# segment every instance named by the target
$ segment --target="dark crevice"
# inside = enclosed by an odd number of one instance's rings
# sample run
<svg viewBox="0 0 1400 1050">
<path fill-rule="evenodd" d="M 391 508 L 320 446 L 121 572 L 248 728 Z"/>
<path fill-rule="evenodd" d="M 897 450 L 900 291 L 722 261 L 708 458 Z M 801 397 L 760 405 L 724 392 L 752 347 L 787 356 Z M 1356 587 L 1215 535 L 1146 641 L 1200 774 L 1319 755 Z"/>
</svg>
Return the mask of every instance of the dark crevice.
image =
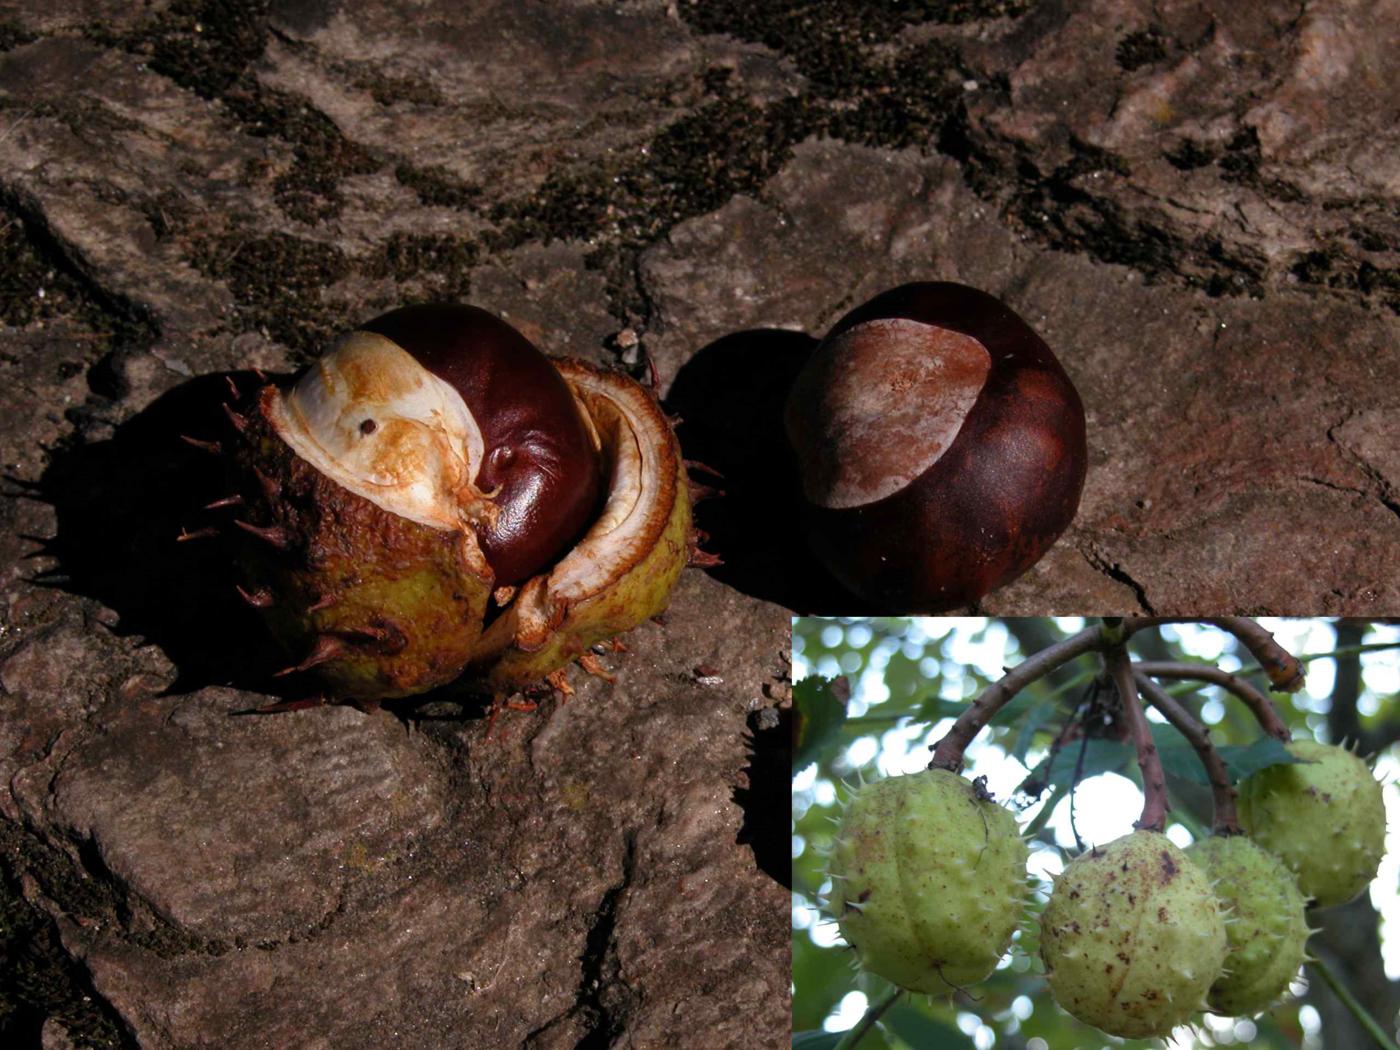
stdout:
<svg viewBox="0 0 1400 1050">
<path fill-rule="evenodd" d="M 258 237 L 230 234 L 195 239 L 190 262 L 204 275 L 223 280 L 239 307 L 239 326 L 245 330 L 262 331 L 293 351 L 299 361 L 313 358 L 347 323 L 346 311 L 325 295 L 327 289 L 350 273 L 351 265 L 344 252 L 337 246 L 280 232 Z"/>
<path fill-rule="evenodd" d="M 1144 29 L 1129 33 L 1120 40 L 1115 50 L 1115 59 L 1120 68 L 1131 71 L 1159 62 L 1168 57 L 1168 40 L 1160 28 L 1155 26 L 1150 26 Z"/>
<path fill-rule="evenodd" d="M 39 34 L 32 31 L 14 18 L 0 19 L 0 52 L 8 51 L 25 44 L 31 43 L 39 39 Z"/>
<path fill-rule="evenodd" d="M 28 860 L 33 840 L 11 823 L 0 820 L 0 961 L 0 1044 L 11 1047 L 40 1047 L 44 1023 L 50 1019 L 61 1027 L 76 1046 L 133 1050 L 138 1046 L 135 1035 L 112 1006 L 97 990 L 87 969 L 65 950 L 55 921 L 24 895 L 21 878 L 32 870 Z"/>
<path fill-rule="evenodd" d="M 99 926 L 112 926 L 123 931 L 130 941 L 164 958 L 188 954 L 221 955 L 229 949 L 223 942 L 198 938 L 182 930 L 154 911 L 143 899 L 136 897 L 108 867 L 96 842 L 89 837 L 74 837 L 70 845 L 77 858 L 76 863 L 68 852 L 32 836 L 23 836 L 14 831 L 12 858 L 18 869 L 31 877 L 47 898 L 55 902 L 65 913 Z"/>
<path fill-rule="evenodd" d="M 789 159 L 793 147 L 810 129 L 796 100 L 784 100 L 763 108 L 742 100 L 719 98 L 671 123 L 615 166 L 555 170 L 530 196 L 496 205 L 489 215 L 501 230 L 490 238 L 490 247 L 500 250 L 537 240 L 598 240 L 635 249 L 655 242 L 683 220 L 715 210 L 737 194 L 755 192 Z"/>
<path fill-rule="evenodd" d="M 1344 485 L 1321 478 L 1310 476 L 1305 476 L 1300 479 L 1305 483 L 1352 496 L 1367 498 L 1372 495 L 1363 489 L 1353 486 Z"/>
<path fill-rule="evenodd" d="M 1125 177 L 1131 173 L 1122 158 L 1070 136 L 1066 143 L 1070 158 L 1049 173 L 1041 172 L 1024 144 L 1000 138 L 972 124 L 965 113 L 960 113 L 940 136 L 940 148 L 963 164 L 967 185 L 985 199 L 1002 201 L 1003 212 L 1047 247 L 1134 269 L 1150 281 L 1175 277 L 1213 297 L 1241 295 L 1262 296 L 1267 264 L 1260 251 L 1244 246 L 1228 246 L 1218 238 L 1202 234 L 1188 238 L 1173 231 L 1166 217 L 1124 209 L 1118 202 L 1086 189 L 1108 177 Z"/>
<path fill-rule="evenodd" d="M 89 29 L 90 38 L 105 46 L 115 46 L 147 60 L 150 68 L 203 98 L 220 102 L 248 135 L 280 139 L 292 148 L 292 162 L 288 170 L 272 176 L 264 162 L 244 170 L 245 181 L 254 182 L 271 177 L 272 196 L 287 217 L 312 225 L 337 217 L 344 203 L 338 185 L 344 177 L 378 171 L 387 161 L 380 153 L 346 137 L 333 120 L 302 97 L 266 86 L 254 75 L 253 64 L 265 51 L 269 37 L 268 0 L 178 0 L 131 31 L 117 34 L 97 25 Z"/>
<path fill-rule="evenodd" d="M 1393 515 L 1400 519 L 1400 501 L 1395 498 L 1391 485 L 1378 469 L 1338 438 L 1336 434 L 1337 429 L 1345 423 L 1345 419 L 1341 422 L 1327 429 L 1328 441 L 1342 454 L 1343 458 L 1355 464 L 1372 484 L 1374 491 L 1367 491 L 1345 487 L 1310 477 L 1304 480 L 1330 488 L 1375 498 L 1379 502 Z"/>
<path fill-rule="evenodd" d="M 161 327 L 154 313 L 146 305 L 103 287 L 73 248 L 54 233 L 39 203 L 27 194 L 0 183 L 0 324 L 21 328 L 62 317 L 83 329 L 83 344 L 93 347 L 78 360 L 63 361 L 59 368 L 59 377 L 68 378 L 86 372 L 88 394 L 80 402 L 67 406 L 62 413 L 73 429 L 59 436 L 60 446 L 79 446 L 109 434 L 117 422 L 120 401 L 130 390 L 126 363 L 158 341 Z"/>
<path fill-rule="evenodd" d="M 1394 312 L 1400 313 L 1400 269 L 1379 266 L 1368 259 L 1356 259 L 1352 248 L 1336 243 L 1330 243 L 1298 255 L 1289 269 L 1289 275 L 1303 285 L 1359 294 L 1369 299 L 1375 296 Z M 1372 236 L 1354 233 L 1352 238 L 1364 250 L 1378 252 L 1396 252 L 1400 247 L 1379 242 Z"/>
<path fill-rule="evenodd" d="M 787 832 L 789 818 L 792 765 L 791 742 L 792 738 L 791 709 L 764 707 L 751 714 L 748 721 L 751 733 L 748 765 L 746 769 L 747 786 L 735 789 L 733 798 L 743 811 L 745 817 L 736 841 L 751 847 L 757 867 L 786 888 L 792 888 L 792 867 Z"/>
<path fill-rule="evenodd" d="M 621 880 L 605 892 L 596 910 L 586 938 L 584 953 L 580 958 L 581 977 L 572 1014 L 582 1017 L 588 1031 L 576 1042 L 576 1050 L 600 1050 L 609 1046 L 623 1030 L 630 991 L 619 985 L 615 938 L 616 911 L 618 899 L 634 878 L 636 846 L 635 832 L 629 831 L 626 836 Z"/>
<path fill-rule="evenodd" d="M 1130 576 L 1117 562 L 1111 562 L 1095 549 L 1080 547 L 1081 553 L 1093 568 L 1113 580 L 1129 588 L 1133 593 L 1141 612 L 1154 616 L 1155 611 L 1148 599 L 1144 587 Z"/>
<path fill-rule="evenodd" d="M 89 27 L 93 40 L 137 54 L 185 89 L 222 104 L 248 134 L 276 138 L 293 149 L 288 170 L 248 170 L 247 182 L 266 181 L 285 214 L 310 224 L 339 214 L 342 178 L 392 166 L 395 176 L 427 206 L 486 212 L 498 228 L 481 242 L 408 235 L 350 267 L 352 272 L 394 280 L 409 300 L 468 297 L 470 271 L 488 252 L 563 238 L 594 242 L 585 264 L 604 275 L 610 313 L 622 324 L 646 328 L 652 309 L 637 272 L 640 253 L 688 218 L 712 212 L 739 193 L 755 194 L 785 164 L 799 141 L 814 136 L 892 149 L 940 150 L 963 164 L 965 180 L 978 194 L 998 202 L 1006 218 L 1049 247 L 1136 269 L 1149 280 L 1175 277 L 1211 296 L 1261 295 L 1271 267 L 1259 251 L 1209 235 L 1182 233 L 1166 214 L 1123 206 L 1097 190 L 1101 175 L 1127 175 L 1122 158 L 1071 138 L 1069 161 L 1047 173 L 1037 167 L 1024 143 L 1001 139 L 967 116 L 963 83 L 977 83 L 979 104 L 1008 104 L 1007 77 L 969 66 L 955 40 L 937 39 L 899 48 L 899 35 L 911 26 L 1005 20 L 1012 48 L 1018 35 L 1043 33 L 1044 11 L 1031 4 L 990 0 L 865 0 L 855 3 L 753 3 L 731 0 L 682 5 L 679 16 L 699 33 L 720 33 L 764 45 L 793 63 L 803 77 L 798 93 L 765 105 L 750 101 L 727 68 L 708 68 L 696 83 L 708 100 L 631 150 L 601 164 L 559 166 L 529 195 L 490 204 L 482 187 L 353 141 L 306 99 L 265 86 L 253 71 L 271 36 L 268 1 L 178 0 L 123 34 Z M 244 330 L 263 329 L 305 358 L 318 351 L 356 308 L 323 302 L 288 302 L 273 294 L 241 311 Z M 1301 256 L 1291 275 L 1299 283 L 1359 292 L 1400 310 L 1395 272 L 1373 262 L 1353 260 L 1341 248 Z M 1186 141 L 1167 159 L 1184 170 L 1216 163 L 1221 177 L 1282 200 L 1297 199 L 1297 189 L 1261 175 L 1259 135 L 1245 126 L 1218 153 Z M 1116 55 L 1131 70 L 1188 47 L 1151 26 L 1124 36 Z M 94 387 L 121 389 L 120 354 L 93 375 Z"/>
<path fill-rule="evenodd" d="M 70 246 L 54 234 L 37 200 L 10 187 L 0 184 L 0 209 L 13 217 L 4 234 L 7 258 L 0 284 L 0 321 L 18 326 L 75 308 L 80 320 L 106 336 L 107 352 L 88 375 L 94 393 L 109 400 L 125 395 L 128 386 L 120 365 L 129 354 L 150 347 L 160 336 L 160 326 L 153 312 L 144 304 L 105 288 Z M 55 293 L 54 307 L 36 306 L 36 282 Z M 17 256 L 31 260 L 27 269 Z"/>
</svg>

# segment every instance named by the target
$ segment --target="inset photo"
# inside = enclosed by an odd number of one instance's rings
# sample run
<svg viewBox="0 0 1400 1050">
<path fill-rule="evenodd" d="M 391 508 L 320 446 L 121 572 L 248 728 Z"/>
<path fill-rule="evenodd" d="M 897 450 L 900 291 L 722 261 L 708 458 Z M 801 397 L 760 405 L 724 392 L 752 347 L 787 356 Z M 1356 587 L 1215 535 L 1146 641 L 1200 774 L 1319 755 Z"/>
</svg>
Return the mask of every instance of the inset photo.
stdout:
<svg viewBox="0 0 1400 1050">
<path fill-rule="evenodd" d="M 1056 1050 L 1113 1045 L 1196 1048 L 1238 1045 L 1298 1050 L 1394 1047 L 1400 1004 L 1400 747 L 1400 623 L 1349 619 L 973 618 L 802 618 L 793 620 L 792 941 L 793 1047 L 805 1050 L 910 1050 L 927 1048 Z"/>
</svg>

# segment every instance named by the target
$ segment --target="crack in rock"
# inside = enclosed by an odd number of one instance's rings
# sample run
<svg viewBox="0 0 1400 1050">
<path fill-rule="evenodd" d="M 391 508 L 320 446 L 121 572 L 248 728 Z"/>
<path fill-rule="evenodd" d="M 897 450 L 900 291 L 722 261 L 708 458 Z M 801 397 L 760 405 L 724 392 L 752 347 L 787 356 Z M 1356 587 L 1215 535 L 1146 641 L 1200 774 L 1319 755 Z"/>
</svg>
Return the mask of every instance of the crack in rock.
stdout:
<svg viewBox="0 0 1400 1050">
<path fill-rule="evenodd" d="M 1155 611 L 1148 599 L 1144 586 L 1137 581 L 1123 569 L 1120 563 L 1112 561 L 1095 546 L 1091 544 L 1078 547 L 1080 553 L 1094 569 L 1111 579 L 1131 589 L 1141 611 L 1149 615 L 1154 615 Z"/>
<path fill-rule="evenodd" d="M 1361 495 L 1374 498 L 1394 516 L 1400 520 L 1400 502 L 1390 481 L 1364 454 L 1342 439 L 1337 432 L 1351 420 L 1353 416 L 1349 415 L 1327 430 L 1328 441 L 1338 449 L 1344 460 L 1356 466 L 1371 483 L 1371 490 L 1352 488 L 1330 483 L 1309 477 L 1304 480 L 1342 491 L 1354 492 Z"/>
<path fill-rule="evenodd" d="M 635 832 L 629 830 L 626 835 L 622 878 L 605 892 L 596 910 L 586 938 L 584 954 L 580 957 L 581 978 L 572 1014 L 583 1016 L 589 1028 L 576 1045 L 576 1050 L 599 1050 L 610 1046 L 623 1029 L 626 1003 L 632 993 L 619 978 L 615 933 L 617 901 L 633 880 L 636 856 Z M 609 996 L 608 991 L 615 991 L 621 994 Z"/>
</svg>

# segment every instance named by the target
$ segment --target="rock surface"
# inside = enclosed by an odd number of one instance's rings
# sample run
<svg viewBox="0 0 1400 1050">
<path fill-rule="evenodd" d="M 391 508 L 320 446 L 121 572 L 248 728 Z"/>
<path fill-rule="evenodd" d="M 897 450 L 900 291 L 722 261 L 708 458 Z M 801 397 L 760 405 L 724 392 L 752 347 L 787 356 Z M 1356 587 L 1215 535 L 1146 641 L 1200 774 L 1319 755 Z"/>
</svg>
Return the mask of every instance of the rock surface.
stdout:
<svg viewBox="0 0 1400 1050">
<path fill-rule="evenodd" d="M 1003 297 L 1048 339 L 1085 398 L 1093 459 L 1078 522 L 1028 576 L 984 602 L 992 613 L 1389 613 L 1400 595 L 1400 395 L 1395 4 L 1007 0 L 427 2 L 0 0 L 0 449 L 8 482 L 0 544 L 1 943 L 20 964 L 0 980 L 0 1025 L 44 1045 L 779 1046 L 787 1039 L 785 773 L 780 769 L 787 611 L 832 609 L 792 535 L 775 406 L 812 341 L 849 307 L 905 279 L 960 279 Z M 168 438 L 217 403 L 218 373 L 299 366 L 340 329 L 406 299 L 463 297 L 504 315 L 548 350 L 659 372 L 691 455 L 723 470 L 729 498 L 700 508 L 725 567 L 688 571 L 665 624 L 640 628 L 614 665 L 619 683 L 582 682 L 577 699 L 487 723 L 479 708 L 424 707 L 413 722 L 327 709 L 249 720 L 226 716 L 265 700 L 274 656 L 227 592 L 209 586 L 218 558 L 169 541 L 219 482 Z"/>
</svg>

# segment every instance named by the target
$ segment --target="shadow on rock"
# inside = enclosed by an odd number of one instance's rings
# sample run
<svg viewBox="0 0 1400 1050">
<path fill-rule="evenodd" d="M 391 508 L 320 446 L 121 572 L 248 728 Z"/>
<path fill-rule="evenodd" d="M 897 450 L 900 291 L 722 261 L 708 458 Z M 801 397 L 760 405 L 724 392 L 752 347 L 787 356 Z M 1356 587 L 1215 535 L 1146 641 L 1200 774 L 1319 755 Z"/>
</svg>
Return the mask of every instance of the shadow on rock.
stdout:
<svg viewBox="0 0 1400 1050">
<path fill-rule="evenodd" d="M 791 385 L 818 342 L 803 333 L 777 329 L 757 329 L 727 335 L 703 348 L 680 369 L 665 403 L 682 418 L 677 431 L 686 457 L 718 472 L 724 496 L 696 505 L 696 526 L 710 537 L 701 546 L 723 558 L 723 564 L 709 570 L 713 577 L 743 593 L 802 612 L 836 609 L 856 615 L 855 601 L 810 554 L 800 534 L 801 497 L 795 460 L 783 427 L 783 406 Z M 706 482 L 703 470 L 695 473 Z"/>
<path fill-rule="evenodd" d="M 792 886 L 790 837 L 792 756 L 791 751 L 792 713 L 790 709 L 763 708 L 750 715 L 749 763 L 746 769 L 748 787 L 734 790 L 733 799 L 744 811 L 744 820 L 736 841 L 750 846 L 759 869 L 789 890 Z"/>
<path fill-rule="evenodd" d="M 216 448 L 200 449 L 183 442 L 181 434 L 215 443 L 230 432 L 222 406 L 230 397 L 230 380 L 246 392 L 262 382 L 252 373 L 203 375 L 170 391 L 117 430 L 111 439 L 57 449 L 40 482 L 38 495 L 56 508 L 57 534 L 45 542 L 45 553 L 58 559 L 58 567 L 35 582 L 96 599 L 119 614 L 118 631 L 160 646 L 178 669 L 171 691 L 183 692 L 216 683 L 288 697 L 299 687 L 270 677 L 286 660 L 235 589 L 235 544 L 229 535 L 234 509 L 203 510 L 204 506 L 230 494 L 223 464 Z M 219 531 L 183 542 L 177 538 L 213 527 Z"/>
<path fill-rule="evenodd" d="M 201 376 L 171 390 L 105 440 L 56 449 L 34 495 L 56 507 L 57 535 L 40 541 L 59 564 L 34 582 L 98 600 L 119 615 L 118 634 L 138 636 L 163 650 L 178 670 L 169 692 L 189 692 L 211 684 L 275 697 L 272 712 L 316 704 L 322 693 L 311 675 L 275 676 L 294 659 L 276 644 L 259 615 L 239 596 L 237 507 L 206 508 L 232 491 L 220 450 L 211 446 L 233 436 L 223 405 L 233 399 L 231 386 L 248 395 L 266 380 L 250 372 Z M 411 721 L 465 721 L 489 714 L 491 694 L 461 680 L 421 695 L 385 705 L 397 717 Z M 181 434 L 211 444 L 208 450 L 186 443 Z"/>
</svg>

